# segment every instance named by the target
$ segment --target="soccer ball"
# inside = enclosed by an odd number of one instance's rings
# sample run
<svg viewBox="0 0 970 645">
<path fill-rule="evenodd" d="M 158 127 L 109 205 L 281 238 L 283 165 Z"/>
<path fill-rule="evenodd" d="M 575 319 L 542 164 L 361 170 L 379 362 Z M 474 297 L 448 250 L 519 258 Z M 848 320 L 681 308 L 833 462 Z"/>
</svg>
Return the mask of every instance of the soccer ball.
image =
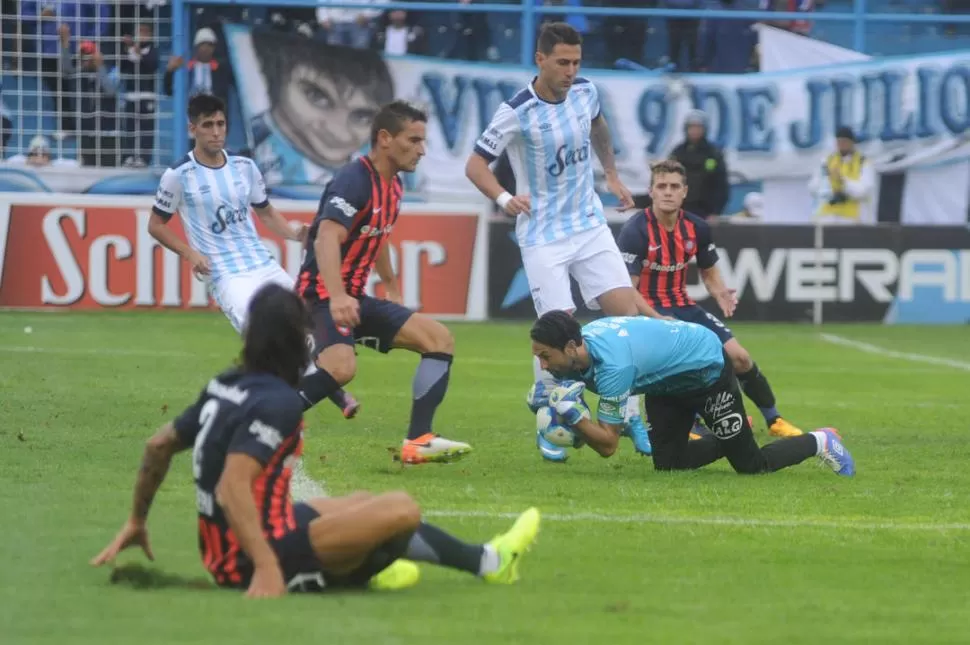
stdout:
<svg viewBox="0 0 970 645">
<path fill-rule="evenodd" d="M 571 448 L 572 447 L 577 447 L 580 443 L 575 432 L 565 425 L 560 419 L 558 414 L 555 409 L 549 406 L 544 406 L 539 408 L 536 414 L 537 429 L 540 435 L 547 441 L 555 446 Z"/>
</svg>

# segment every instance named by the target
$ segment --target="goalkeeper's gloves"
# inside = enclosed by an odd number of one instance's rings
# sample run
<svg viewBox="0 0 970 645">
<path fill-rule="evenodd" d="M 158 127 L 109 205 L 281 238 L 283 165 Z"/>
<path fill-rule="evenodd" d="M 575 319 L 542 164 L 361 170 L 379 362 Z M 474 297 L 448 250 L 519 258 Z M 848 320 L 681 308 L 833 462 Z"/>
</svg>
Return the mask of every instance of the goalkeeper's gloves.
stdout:
<svg viewBox="0 0 970 645">
<path fill-rule="evenodd" d="M 585 385 L 578 381 L 561 385 L 553 389 L 549 394 L 549 403 L 568 426 L 576 426 L 582 419 L 590 419 L 590 412 L 582 398 Z"/>
<path fill-rule="evenodd" d="M 537 381 L 530 389 L 526 397 L 526 401 L 527 405 L 533 414 L 536 414 L 540 408 L 545 407 L 549 405 L 549 398 L 550 388 L 542 381 Z"/>
</svg>

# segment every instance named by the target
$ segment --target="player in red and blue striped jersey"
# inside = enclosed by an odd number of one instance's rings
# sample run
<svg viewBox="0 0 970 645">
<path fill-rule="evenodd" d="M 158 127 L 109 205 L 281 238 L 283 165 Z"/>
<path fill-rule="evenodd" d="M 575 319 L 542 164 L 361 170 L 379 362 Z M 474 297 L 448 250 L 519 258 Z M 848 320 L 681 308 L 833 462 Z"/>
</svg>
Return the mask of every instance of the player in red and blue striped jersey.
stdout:
<svg viewBox="0 0 970 645">
<path fill-rule="evenodd" d="M 653 206 L 635 214 L 625 223 L 618 236 L 618 245 L 633 281 L 646 301 L 661 314 L 705 326 L 717 335 L 730 359 L 743 391 L 756 404 L 763 415 L 771 435 L 785 437 L 802 435 L 802 431 L 782 417 L 776 408 L 775 396 L 766 378 L 745 348 L 741 345 L 721 320 L 698 305 L 687 295 L 687 266 L 694 257 L 704 284 L 726 317 L 732 316 L 737 305 L 736 292 L 727 288 L 717 267 L 718 256 L 710 227 L 704 219 L 681 209 L 688 190 L 684 166 L 672 159 L 654 164 L 651 168 L 651 194 Z"/>
<path fill-rule="evenodd" d="M 302 452 L 303 403 L 295 388 L 310 361 L 306 337 L 309 314 L 303 301 L 291 289 L 271 283 L 261 288 L 251 299 L 240 364 L 210 380 L 199 396 L 175 421 L 164 424 L 148 441 L 134 491 L 132 513 L 114 539 L 91 561 L 96 567 L 113 561 L 120 551 L 137 545 L 153 560 L 147 528 L 148 512 L 176 453 L 191 449 L 198 518 L 198 540 L 202 562 L 218 586 L 246 590 L 248 595 L 258 597 L 346 588 L 398 589 L 415 584 L 420 574 L 416 566 L 401 557 L 459 569 L 491 583 L 508 584 L 517 581 L 519 562 L 536 537 L 541 518 L 536 508 L 522 514 L 509 531 L 484 544 L 468 544 L 423 521 L 417 504 L 404 492 L 374 494 L 364 491 L 338 498 L 316 497 L 294 504 L 290 488 L 292 465 Z"/>
<path fill-rule="evenodd" d="M 446 327 L 432 318 L 403 307 L 398 282 L 392 268 L 387 240 L 399 216 L 403 189 L 399 172 L 413 172 L 425 151 L 426 113 L 401 100 L 384 105 L 373 121 L 370 152 L 340 169 L 324 191 L 316 217 L 308 233 L 306 253 L 297 288 L 310 305 L 314 321 L 315 363 L 319 370 L 305 377 L 300 389 L 307 409 L 352 380 L 356 373 L 355 343 L 366 345 L 384 354 L 394 349 L 406 349 L 422 355 L 413 383 L 413 398 L 409 429 L 401 451 L 401 460 L 410 464 L 453 461 L 472 451 L 468 444 L 443 438 L 432 431 L 432 419 L 447 390 L 454 349 L 453 337 Z M 366 295 L 365 288 L 372 269 L 376 269 L 386 289 L 387 300 Z"/>
</svg>

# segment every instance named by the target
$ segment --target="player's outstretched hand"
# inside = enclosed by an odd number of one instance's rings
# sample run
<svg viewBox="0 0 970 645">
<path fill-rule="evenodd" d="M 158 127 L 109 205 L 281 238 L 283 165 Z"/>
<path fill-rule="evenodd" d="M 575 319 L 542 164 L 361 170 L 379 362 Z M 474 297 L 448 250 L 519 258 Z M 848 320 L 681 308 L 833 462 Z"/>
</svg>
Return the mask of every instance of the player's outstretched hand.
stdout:
<svg viewBox="0 0 970 645">
<path fill-rule="evenodd" d="M 634 200 L 631 192 L 620 180 L 617 175 L 607 176 L 607 186 L 611 193 L 621 202 L 617 209 L 620 213 L 634 208 Z"/>
<path fill-rule="evenodd" d="M 100 566 L 113 561 L 121 551 L 133 546 L 139 546 L 149 560 L 154 561 L 154 555 L 152 551 L 146 526 L 142 523 L 138 523 L 129 519 L 109 545 L 89 562 L 94 566 Z"/>
<path fill-rule="evenodd" d="M 255 569 L 251 582 L 245 596 L 252 598 L 261 598 L 278 597 L 286 594 L 286 586 L 279 566 L 263 566 Z"/>
<path fill-rule="evenodd" d="M 341 326 L 353 328 L 357 326 L 360 322 L 359 313 L 359 302 L 354 298 L 346 294 L 336 296 L 332 297 L 330 306 L 332 318 L 337 326 Z"/>
<path fill-rule="evenodd" d="M 505 206 L 503 210 L 508 216 L 516 216 L 523 213 L 528 215 L 531 211 L 531 198 L 527 195 L 519 195 L 513 197 Z"/>
<path fill-rule="evenodd" d="M 725 317 L 728 318 L 732 317 L 736 309 L 738 302 L 736 289 L 728 289 L 716 295 L 716 300 Z"/>
</svg>

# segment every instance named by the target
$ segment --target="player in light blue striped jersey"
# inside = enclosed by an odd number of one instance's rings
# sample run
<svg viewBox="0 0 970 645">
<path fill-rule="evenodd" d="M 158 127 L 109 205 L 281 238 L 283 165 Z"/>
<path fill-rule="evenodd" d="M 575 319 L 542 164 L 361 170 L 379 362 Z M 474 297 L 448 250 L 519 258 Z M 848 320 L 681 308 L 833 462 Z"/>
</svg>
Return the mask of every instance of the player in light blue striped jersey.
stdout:
<svg viewBox="0 0 970 645">
<path fill-rule="evenodd" d="M 609 190 L 620 200 L 620 212 L 633 208 L 632 195 L 618 177 L 609 129 L 602 112 L 596 85 L 578 75 L 581 59 L 581 35 L 567 23 L 546 23 L 538 36 L 536 59 L 538 74 L 530 84 L 499 107 L 485 132 L 479 138 L 466 166 L 466 175 L 481 192 L 497 203 L 507 215 L 516 217 L 516 235 L 537 315 L 556 310 L 575 312 L 569 276 L 575 279 L 587 306 L 611 316 L 658 315 L 635 291 L 605 216 L 603 205 L 594 187 L 593 153 L 602 164 Z M 651 451 L 647 430 L 640 414 L 638 398 L 633 397 L 628 408 L 625 434 L 631 437 L 638 452 L 648 455 Z M 514 197 L 503 189 L 489 166 L 506 150 L 519 193 Z M 551 461 L 566 461 L 567 451 L 536 437 L 542 457 Z M 535 380 L 551 383 L 553 379 L 534 361 Z"/>
<path fill-rule="evenodd" d="M 305 241 L 308 225 L 294 229 L 269 201 L 262 175 L 254 162 L 248 158 L 229 154 L 223 147 L 226 135 L 225 105 L 222 100 L 211 95 L 202 94 L 193 97 L 188 104 L 189 128 L 195 142 L 193 150 L 164 172 L 161 178 L 149 224 L 149 233 L 163 245 L 180 256 L 191 265 L 197 276 L 206 279 L 210 293 L 238 333 L 242 333 L 250 300 L 260 287 L 272 282 L 292 290 L 296 282 L 279 264 L 260 238 L 250 213 L 250 207 L 270 231 L 285 239 Z M 331 398 L 348 418 L 356 413 L 359 406 L 350 396 L 341 390 Z M 166 225 L 177 211 L 180 215 L 188 244 Z"/>
</svg>

